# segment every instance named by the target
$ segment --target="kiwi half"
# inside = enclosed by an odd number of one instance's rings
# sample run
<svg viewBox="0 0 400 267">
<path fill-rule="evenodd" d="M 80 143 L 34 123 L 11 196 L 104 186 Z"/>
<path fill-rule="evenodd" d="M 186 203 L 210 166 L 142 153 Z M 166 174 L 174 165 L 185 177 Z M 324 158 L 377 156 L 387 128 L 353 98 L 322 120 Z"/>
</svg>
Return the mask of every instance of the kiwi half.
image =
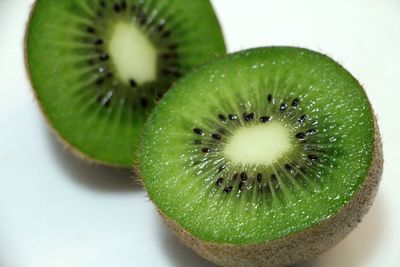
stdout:
<svg viewBox="0 0 400 267">
<path fill-rule="evenodd" d="M 225 46 L 220 27 L 209 0 L 196 1 L 176 0 L 37 0 L 34 5 L 26 32 L 26 63 L 33 87 L 40 105 L 51 126 L 66 143 L 87 158 L 112 165 L 130 167 L 136 158 L 136 153 L 144 120 L 148 112 L 175 81 L 197 66 L 225 54 Z"/>
<path fill-rule="evenodd" d="M 149 196 L 167 222 L 184 242 L 204 257 L 222 266 L 275 266 L 293 264 L 312 258 L 337 243 L 357 225 L 372 203 L 382 172 L 382 151 L 379 133 L 372 108 L 362 87 L 346 70 L 327 56 L 306 49 L 286 47 L 271 47 L 250 50 L 232 54 L 185 77 L 174 86 L 151 114 L 145 126 L 140 158 L 140 167 L 142 179 Z"/>
</svg>

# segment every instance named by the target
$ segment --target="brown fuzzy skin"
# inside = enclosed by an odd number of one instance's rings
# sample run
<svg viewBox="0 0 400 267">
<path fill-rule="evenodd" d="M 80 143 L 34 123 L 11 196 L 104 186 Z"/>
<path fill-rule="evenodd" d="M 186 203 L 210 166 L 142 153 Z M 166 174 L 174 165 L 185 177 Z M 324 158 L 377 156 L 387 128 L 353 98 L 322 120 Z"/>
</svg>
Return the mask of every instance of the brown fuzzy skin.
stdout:
<svg viewBox="0 0 400 267">
<path fill-rule="evenodd" d="M 376 194 L 383 170 L 383 158 L 382 145 L 378 126 L 375 120 L 375 137 L 373 157 L 369 173 L 359 191 L 346 206 L 343 207 L 337 214 L 314 226 L 308 228 L 302 231 L 273 241 L 252 245 L 237 245 L 212 243 L 198 239 L 159 211 L 166 222 L 183 242 L 194 250 L 201 256 L 221 266 L 234 267 L 268 267 L 288 265 L 302 262 L 315 257 L 335 245 L 353 230 L 367 212 L 372 204 Z"/>
</svg>

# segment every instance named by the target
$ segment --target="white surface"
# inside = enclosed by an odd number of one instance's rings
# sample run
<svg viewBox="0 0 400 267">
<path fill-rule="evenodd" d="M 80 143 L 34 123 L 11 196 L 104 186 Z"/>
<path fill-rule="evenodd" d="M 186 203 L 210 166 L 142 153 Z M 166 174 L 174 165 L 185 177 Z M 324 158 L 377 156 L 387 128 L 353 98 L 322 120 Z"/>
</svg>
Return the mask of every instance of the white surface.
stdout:
<svg viewBox="0 0 400 267">
<path fill-rule="evenodd" d="M 34 100 L 24 73 L 22 48 L 23 32 L 31 0 L 0 0 L 0 233 L 0 267 L 124 267 L 133 266 L 146 267 L 155 266 L 159 267 L 214 266 L 197 256 L 178 242 L 161 222 L 152 205 L 147 200 L 143 191 L 131 181 L 129 172 L 87 165 L 66 152 L 50 133 Z M 297 45 L 322 51 L 339 61 L 363 83 L 378 115 L 384 141 L 385 165 L 383 180 L 375 204 L 360 226 L 340 244 L 325 254 L 301 267 L 400 267 L 400 230 L 399 203 L 400 199 L 399 156 L 400 143 L 398 105 L 400 101 L 400 0 L 334 0 L 330 1 L 312 0 L 299 1 L 289 0 L 270 1 L 260 0 L 220 0 L 214 2 L 225 32 L 230 51 L 257 46 L 270 45 Z"/>
</svg>

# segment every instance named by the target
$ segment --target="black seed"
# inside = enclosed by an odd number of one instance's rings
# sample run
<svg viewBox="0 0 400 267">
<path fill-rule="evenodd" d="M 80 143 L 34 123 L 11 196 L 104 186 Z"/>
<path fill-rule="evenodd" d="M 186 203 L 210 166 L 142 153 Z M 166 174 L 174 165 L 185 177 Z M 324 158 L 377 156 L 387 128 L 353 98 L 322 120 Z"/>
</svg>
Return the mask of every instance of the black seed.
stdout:
<svg viewBox="0 0 400 267">
<path fill-rule="evenodd" d="M 94 34 L 95 33 L 95 29 L 92 27 L 88 27 L 87 30 L 88 33 L 90 33 Z"/>
<path fill-rule="evenodd" d="M 157 96 L 160 100 L 164 95 L 164 93 L 162 92 L 157 92 Z"/>
<path fill-rule="evenodd" d="M 291 169 L 292 171 L 292 166 L 289 164 L 285 164 L 284 166 L 286 170 L 290 171 Z"/>
<path fill-rule="evenodd" d="M 97 85 L 100 85 L 104 83 L 104 79 L 105 78 L 101 77 L 97 79 L 96 82 Z"/>
<path fill-rule="evenodd" d="M 175 43 L 170 45 L 167 47 L 171 50 L 177 50 L 179 46 L 179 45 Z"/>
<path fill-rule="evenodd" d="M 148 106 L 148 102 L 146 97 L 142 97 L 140 101 L 141 106 L 143 107 L 147 107 Z"/>
<path fill-rule="evenodd" d="M 305 133 L 301 132 L 300 132 L 296 134 L 295 137 L 301 140 L 304 140 L 306 136 Z"/>
<path fill-rule="evenodd" d="M 113 7 L 114 11 L 117 12 L 117 13 L 121 11 L 121 5 L 119 3 L 115 3 Z"/>
<path fill-rule="evenodd" d="M 147 19 L 146 20 L 146 16 L 144 12 L 143 11 L 139 11 L 137 15 L 139 23 L 139 24 L 143 25 L 145 24 Z"/>
<path fill-rule="evenodd" d="M 113 77 L 113 73 L 112 72 L 108 72 L 106 76 L 108 78 L 112 78 Z"/>
<path fill-rule="evenodd" d="M 253 113 L 245 114 L 244 113 L 244 117 L 245 121 L 252 121 L 254 118 L 254 113 L 252 112 Z"/>
<path fill-rule="evenodd" d="M 106 107 L 109 107 L 111 104 L 111 97 L 109 98 L 105 101 L 103 105 Z"/>
<path fill-rule="evenodd" d="M 219 113 L 218 117 L 222 122 L 226 122 L 226 117 L 224 115 L 220 114 Z"/>
<path fill-rule="evenodd" d="M 257 181 L 260 182 L 262 181 L 262 175 L 263 174 L 259 173 L 257 175 Z"/>
<path fill-rule="evenodd" d="M 313 128 L 310 129 L 306 132 L 309 134 L 316 134 L 317 133 L 317 129 Z"/>
<path fill-rule="evenodd" d="M 86 62 L 90 65 L 94 65 L 96 63 L 95 60 L 91 59 L 90 59 Z"/>
<path fill-rule="evenodd" d="M 270 121 L 271 117 L 270 119 L 270 116 L 261 116 L 263 117 L 259 117 L 261 118 L 259 119 L 261 123 L 265 123 L 269 121 Z"/>
<path fill-rule="evenodd" d="M 229 193 L 231 192 L 233 187 L 231 186 L 227 186 L 229 187 L 225 187 L 223 191 L 228 194 Z"/>
<path fill-rule="evenodd" d="M 194 128 L 193 130 L 196 134 L 200 135 L 204 135 L 203 131 L 202 130 L 198 128 Z"/>
<path fill-rule="evenodd" d="M 103 12 L 99 11 L 97 12 L 97 16 L 101 18 L 102 17 L 104 16 Z"/>
<path fill-rule="evenodd" d="M 223 182 L 223 178 L 219 178 L 216 182 L 216 186 L 220 187 L 221 185 L 222 187 Z"/>
<path fill-rule="evenodd" d="M 213 138 L 217 140 L 220 140 L 221 139 L 221 135 L 216 133 L 215 133 L 211 135 L 212 137 Z"/>
<path fill-rule="evenodd" d="M 163 31 L 165 24 L 161 22 L 160 23 L 156 28 L 156 31 L 161 33 Z"/>
<path fill-rule="evenodd" d="M 300 99 L 299 98 L 295 98 L 292 102 L 292 106 L 295 107 L 297 107 L 300 103 Z"/>
<path fill-rule="evenodd" d="M 175 52 L 171 53 L 169 53 L 169 57 L 172 59 L 176 59 L 175 60 L 179 59 L 180 55 L 179 57 L 179 53 Z"/>
<path fill-rule="evenodd" d="M 244 191 L 243 190 L 245 186 L 245 182 L 243 181 L 241 181 L 238 186 L 238 190 L 240 191 Z"/>
<path fill-rule="evenodd" d="M 126 1 L 122 1 L 121 4 L 121 8 L 122 10 L 126 10 L 127 6 L 127 5 Z"/>
<path fill-rule="evenodd" d="M 211 149 L 207 147 L 203 147 L 205 148 L 202 148 L 202 152 L 204 153 L 208 153 L 212 150 Z"/>
<path fill-rule="evenodd" d="M 240 175 L 242 181 L 246 181 L 248 177 L 246 173 L 244 172 L 243 171 Z"/>
<path fill-rule="evenodd" d="M 174 71 L 172 74 L 177 78 L 183 77 L 182 76 L 181 72 L 177 71 Z"/>
<path fill-rule="evenodd" d="M 171 35 L 171 31 L 167 30 L 169 31 L 165 31 L 161 36 L 163 38 L 169 38 Z"/>
<path fill-rule="evenodd" d="M 283 112 L 287 109 L 288 105 L 286 103 L 282 103 L 279 109 L 279 112 Z"/>
<path fill-rule="evenodd" d="M 305 115 L 301 115 L 298 120 L 301 124 L 302 123 L 306 121 L 308 117 L 308 116 L 304 114 Z"/>
<path fill-rule="evenodd" d="M 313 161 L 315 161 L 319 159 L 319 157 L 315 155 L 311 154 L 307 156 L 309 157 L 308 158 Z"/>
<path fill-rule="evenodd" d="M 103 40 L 98 38 L 99 39 L 95 39 L 94 42 L 95 45 L 102 45 L 104 43 Z"/>
<path fill-rule="evenodd" d="M 271 174 L 270 179 L 271 177 L 271 181 L 277 181 L 277 178 L 276 174 Z"/>
<path fill-rule="evenodd" d="M 104 53 L 103 53 L 101 54 L 100 54 L 99 58 L 101 61 L 105 61 L 109 59 L 109 58 L 108 54 Z"/>
<path fill-rule="evenodd" d="M 134 79 L 130 79 L 129 82 L 131 87 L 137 87 L 137 84 L 135 80 Z"/>
<path fill-rule="evenodd" d="M 218 168 L 218 172 L 222 172 L 224 170 L 225 166 L 221 166 Z"/>
<path fill-rule="evenodd" d="M 203 144 L 202 143 L 202 141 L 200 140 L 195 140 L 194 144 L 195 143 L 197 145 Z"/>
<path fill-rule="evenodd" d="M 269 103 L 271 103 L 273 99 L 271 94 L 268 94 L 267 99 Z"/>
<path fill-rule="evenodd" d="M 106 6 L 106 2 L 104 1 L 100 1 L 99 3 L 101 7 L 105 8 Z"/>
<path fill-rule="evenodd" d="M 230 120 L 237 120 L 238 116 L 237 118 L 237 115 L 233 114 L 229 114 L 228 116 Z"/>
<path fill-rule="evenodd" d="M 171 57 L 172 59 L 172 54 L 174 53 L 165 53 L 161 55 L 162 58 L 166 60 L 170 59 Z"/>
</svg>

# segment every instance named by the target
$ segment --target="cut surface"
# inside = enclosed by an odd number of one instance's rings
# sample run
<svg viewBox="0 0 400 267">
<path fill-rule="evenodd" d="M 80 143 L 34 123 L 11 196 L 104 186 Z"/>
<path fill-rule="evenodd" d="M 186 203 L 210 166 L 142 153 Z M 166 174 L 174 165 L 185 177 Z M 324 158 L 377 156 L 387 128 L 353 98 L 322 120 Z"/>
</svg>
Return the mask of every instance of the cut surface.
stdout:
<svg viewBox="0 0 400 267">
<path fill-rule="evenodd" d="M 26 62 L 32 85 L 40 105 L 51 126 L 65 142 L 88 158 L 111 165 L 130 167 L 136 159 L 143 123 L 148 112 L 175 81 L 197 66 L 225 54 L 225 48 L 220 27 L 209 1 L 195 1 L 173 0 L 169 1 L 113 0 L 36 0 L 26 32 Z"/>
<path fill-rule="evenodd" d="M 235 131 L 232 137 L 225 146 L 224 151 L 225 156 L 235 164 L 252 165 L 258 165 L 263 164 L 268 166 L 281 158 L 285 154 L 291 150 L 291 140 L 288 131 L 285 126 L 279 123 L 271 123 L 267 125 L 259 125 L 241 128 Z"/>
<path fill-rule="evenodd" d="M 341 66 L 326 56 L 304 49 L 285 47 L 273 47 L 256 49 L 233 54 L 193 73 L 177 83 L 151 114 L 145 128 L 140 159 L 142 179 L 150 197 L 163 214 L 195 237 L 208 242 L 220 244 L 258 244 L 293 234 L 318 224 L 338 213 L 358 192 L 371 166 L 375 138 L 373 114 L 368 100 L 360 84 Z"/>
</svg>

